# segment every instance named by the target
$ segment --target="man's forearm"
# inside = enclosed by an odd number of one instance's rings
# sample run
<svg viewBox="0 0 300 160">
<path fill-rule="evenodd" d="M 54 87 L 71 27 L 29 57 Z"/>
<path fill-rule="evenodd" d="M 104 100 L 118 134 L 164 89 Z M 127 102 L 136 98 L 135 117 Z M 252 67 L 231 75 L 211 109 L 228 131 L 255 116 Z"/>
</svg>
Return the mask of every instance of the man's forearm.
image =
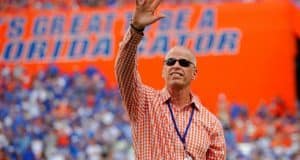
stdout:
<svg viewBox="0 0 300 160">
<path fill-rule="evenodd" d="M 137 47 L 143 36 L 142 34 L 135 31 L 134 29 L 130 28 L 125 35 L 123 40 L 120 44 L 120 48 L 116 59 L 115 68 L 115 72 L 121 95 L 124 103 L 130 115 L 131 111 L 132 113 L 133 107 L 138 107 L 138 101 L 137 97 L 138 93 L 138 85 L 139 87 L 141 82 L 140 82 L 138 73 L 137 68 L 137 52 Z"/>
<path fill-rule="evenodd" d="M 123 87 L 122 85 L 126 83 L 131 82 L 131 84 L 134 77 L 135 79 L 135 72 L 137 72 L 136 66 L 137 56 L 136 51 L 137 53 L 137 47 L 143 36 L 142 34 L 138 33 L 131 28 L 130 28 L 125 35 L 123 40 L 120 44 L 120 46 L 115 65 L 115 69 L 117 80 L 120 86 L 118 87 Z"/>
</svg>

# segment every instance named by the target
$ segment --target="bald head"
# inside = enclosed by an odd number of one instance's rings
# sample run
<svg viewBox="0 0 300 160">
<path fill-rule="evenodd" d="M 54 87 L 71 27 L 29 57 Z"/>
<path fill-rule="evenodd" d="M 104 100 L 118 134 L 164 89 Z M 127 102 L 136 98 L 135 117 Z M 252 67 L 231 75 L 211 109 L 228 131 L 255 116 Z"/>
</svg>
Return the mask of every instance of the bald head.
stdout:
<svg viewBox="0 0 300 160">
<path fill-rule="evenodd" d="M 189 88 L 191 81 L 195 79 L 196 77 L 197 71 L 196 62 L 196 58 L 192 51 L 189 48 L 181 46 L 176 46 L 172 48 L 171 48 L 167 54 L 165 58 L 165 61 L 162 72 L 162 76 L 165 80 L 167 88 L 172 89 L 178 89 Z"/>
<path fill-rule="evenodd" d="M 197 63 L 196 60 L 196 58 L 194 54 L 191 49 L 188 48 L 183 46 L 174 46 L 174 47 L 170 49 L 165 58 L 165 59 L 169 59 L 168 58 L 173 56 L 174 55 L 179 56 L 188 60 L 194 63 L 195 67 Z"/>
</svg>

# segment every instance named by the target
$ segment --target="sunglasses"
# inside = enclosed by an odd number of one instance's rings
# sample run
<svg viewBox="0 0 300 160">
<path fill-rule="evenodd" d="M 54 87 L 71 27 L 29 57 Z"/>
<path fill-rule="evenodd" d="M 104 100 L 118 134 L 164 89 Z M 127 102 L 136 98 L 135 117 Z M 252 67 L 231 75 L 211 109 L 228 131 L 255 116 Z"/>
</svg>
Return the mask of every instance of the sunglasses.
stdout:
<svg viewBox="0 0 300 160">
<path fill-rule="evenodd" d="M 174 64 L 178 61 L 180 66 L 185 67 L 190 67 L 188 66 L 193 65 L 195 64 L 185 59 L 179 59 L 171 58 L 167 58 L 169 59 L 165 60 L 165 63 L 167 66 L 171 66 L 176 65 Z"/>
</svg>

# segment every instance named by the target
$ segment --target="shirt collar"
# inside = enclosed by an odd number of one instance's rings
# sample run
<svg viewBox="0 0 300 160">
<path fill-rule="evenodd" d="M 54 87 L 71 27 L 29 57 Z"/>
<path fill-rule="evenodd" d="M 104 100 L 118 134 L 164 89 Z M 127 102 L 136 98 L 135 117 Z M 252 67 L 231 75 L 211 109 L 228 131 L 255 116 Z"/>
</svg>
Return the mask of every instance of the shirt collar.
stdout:
<svg viewBox="0 0 300 160">
<path fill-rule="evenodd" d="M 171 96 L 166 88 L 164 88 L 161 90 L 162 104 L 163 104 L 167 102 L 169 99 L 170 101 Z M 196 96 L 192 93 L 189 94 L 193 97 L 192 98 L 191 104 L 194 105 L 197 110 L 200 111 L 200 108 L 201 104 L 197 96 Z"/>
</svg>

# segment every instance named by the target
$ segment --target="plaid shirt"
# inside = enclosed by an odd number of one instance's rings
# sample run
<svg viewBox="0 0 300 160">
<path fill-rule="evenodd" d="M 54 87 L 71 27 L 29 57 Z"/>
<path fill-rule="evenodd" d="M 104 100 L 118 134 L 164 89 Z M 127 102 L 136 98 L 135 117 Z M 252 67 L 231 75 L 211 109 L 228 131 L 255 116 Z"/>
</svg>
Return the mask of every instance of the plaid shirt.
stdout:
<svg viewBox="0 0 300 160">
<path fill-rule="evenodd" d="M 169 93 L 165 88 L 159 91 L 143 84 L 137 70 L 137 47 L 143 36 L 143 33 L 138 33 L 132 29 L 129 29 L 120 45 L 120 49 L 116 61 L 115 67 L 117 79 L 125 108 L 129 116 L 131 123 L 133 138 L 133 144 L 136 159 L 143 160 L 183 160 L 185 155 L 184 149 L 183 145 L 178 136 L 175 129 L 168 106 L 166 102 L 171 98 Z M 186 138 L 186 142 L 187 150 L 195 160 L 225 160 L 225 141 L 222 126 L 216 117 L 203 106 L 196 97 L 192 95 L 192 99 L 191 103 L 182 109 L 172 108 L 178 128 L 181 134 L 182 135 L 188 123 L 192 110 L 192 106 L 195 106 L 195 110 L 191 125 Z"/>
</svg>

